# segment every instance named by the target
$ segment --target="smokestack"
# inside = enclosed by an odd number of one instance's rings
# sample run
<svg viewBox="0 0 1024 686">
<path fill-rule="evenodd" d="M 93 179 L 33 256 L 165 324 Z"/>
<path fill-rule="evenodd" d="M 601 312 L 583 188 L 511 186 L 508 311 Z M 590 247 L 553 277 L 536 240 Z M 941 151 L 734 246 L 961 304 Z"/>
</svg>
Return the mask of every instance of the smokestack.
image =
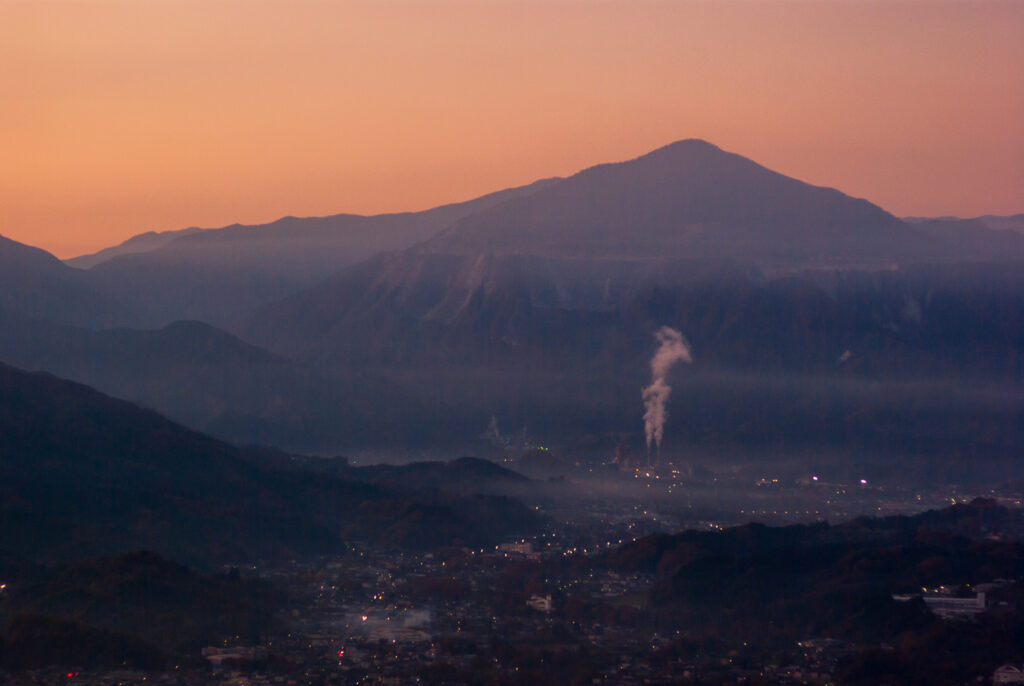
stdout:
<svg viewBox="0 0 1024 686">
<path fill-rule="evenodd" d="M 667 417 L 666 405 L 672 389 L 666 382 L 667 373 L 678 362 L 692 363 L 691 351 L 687 342 L 680 332 L 667 326 L 662 326 L 654 335 L 660 346 L 650 362 L 652 377 L 651 384 L 641 392 L 645 408 L 644 419 L 648 463 L 651 464 L 651 450 L 653 445 L 656 463 L 660 460 L 660 451 L 664 430 L 664 424 Z"/>
</svg>

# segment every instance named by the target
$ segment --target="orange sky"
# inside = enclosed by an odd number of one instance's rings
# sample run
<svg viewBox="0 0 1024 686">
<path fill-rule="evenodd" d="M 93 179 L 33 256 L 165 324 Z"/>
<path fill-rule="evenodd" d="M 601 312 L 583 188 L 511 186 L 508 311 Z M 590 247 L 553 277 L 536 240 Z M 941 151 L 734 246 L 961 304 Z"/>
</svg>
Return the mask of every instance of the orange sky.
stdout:
<svg viewBox="0 0 1024 686">
<path fill-rule="evenodd" d="M 319 0 L 0 0 L 0 233 L 66 257 L 104 247 L 141 231 L 268 221 L 283 216 L 418 209 L 638 155 L 679 138 L 700 137 L 792 176 L 867 198 L 898 214 L 1006 214 L 1024 211 L 1024 2 L 775 0 Z"/>
</svg>

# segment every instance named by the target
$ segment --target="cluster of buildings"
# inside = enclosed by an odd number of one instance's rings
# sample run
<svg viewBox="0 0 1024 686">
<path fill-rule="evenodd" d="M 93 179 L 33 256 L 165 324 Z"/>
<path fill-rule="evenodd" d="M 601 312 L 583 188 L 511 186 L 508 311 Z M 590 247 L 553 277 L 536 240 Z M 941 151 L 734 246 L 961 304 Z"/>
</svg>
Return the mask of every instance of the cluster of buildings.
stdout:
<svg viewBox="0 0 1024 686">
<path fill-rule="evenodd" d="M 1006 588 L 1013 584 L 1011 580 L 999 579 L 991 582 L 968 586 L 947 586 L 923 587 L 919 593 L 903 594 L 893 594 L 893 599 L 904 602 L 920 598 L 935 615 L 943 619 L 952 620 L 970 620 L 1001 602 L 992 599 L 992 593 Z"/>
<path fill-rule="evenodd" d="M 120 670 L 92 673 L 43 670 L 25 674 L 0 674 L 0 683 L 16 686 L 64 686 L 75 683 L 103 686 L 274 686 L 365 684 L 624 684 L 830 684 L 837 663 L 855 647 L 826 638 L 808 639 L 779 654 L 763 654 L 745 645 L 694 649 L 678 634 L 662 635 L 633 621 L 655 582 L 654 576 L 574 563 L 656 530 L 676 531 L 692 523 L 646 506 L 595 505 L 587 511 L 563 518 L 559 527 L 533 538 L 510 541 L 489 549 L 447 548 L 425 553 L 361 546 L 340 557 L 300 560 L 279 566 L 247 570 L 273 582 L 292 600 L 284 610 L 286 629 L 257 646 L 229 642 L 204 648 L 194 663 L 159 672 Z M 921 599 L 936 615 L 953 620 L 968 620 L 997 603 L 1008 582 L 998 581 L 966 588 L 937 587 L 895 597 L 899 600 Z M 994 684 L 1024 683 L 1024 671 L 1020 665 L 1003 665 L 990 677 Z M 696 520 L 707 528 L 722 528 L 715 520 Z"/>
</svg>

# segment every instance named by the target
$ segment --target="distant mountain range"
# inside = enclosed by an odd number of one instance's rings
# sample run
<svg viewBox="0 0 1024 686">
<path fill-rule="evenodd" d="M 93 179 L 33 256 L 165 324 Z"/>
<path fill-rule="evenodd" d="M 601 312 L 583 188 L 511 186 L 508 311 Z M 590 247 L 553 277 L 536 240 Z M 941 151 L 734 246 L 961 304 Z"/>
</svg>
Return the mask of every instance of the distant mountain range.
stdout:
<svg viewBox="0 0 1024 686">
<path fill-rule="evenodd" d="M 426 211 L 372 216 L 342 215 L 320 218 L 286 218 L 264 225 L 144 233 L 97 253 L 67 260 L 65 270 L 50 254 L 5 240 L 0 245 L 1 285 L 6 288 L 0 304 L 18 314 L 86 327 L 125 326 L 153 328 L 181 319 L 195 319 L 222 327 L 234 325 L 258 308 L 315 285 L 376 254 L 418 246 L 410 253 L 422 261 L 425 255 L 537 256 L 547 259 L 598 260 L 729 260 L 752 264 L 768 273 L 814 268 L 887 268 L 897 264 L 1024 259 L 1024 238 L 1004 229 L 1020 226 L 1019 217 L 901 221 L 872 204 L 786 177 L 700 140 L 677 142 L 631 161 L 594 167 L 566 179 L 549 179 Z"/>
<path fill-rule="evenodd" d="M 676 377 L 675 404 L 702 412 L 672 421 L 668 436 L 681 448 L 725 454 L 735 446 L 773 445 L 771 452 L 857 449 L 895 454 L 912 446 L 927 454 L 962 455 L 971 450 L 1004 457 L 1024 418 L 1014 407 L 1024 375 L 1024 236 L 1013 230 L 1015 218 L 901 220 L 869 202 L 784 176 L 703 141 L 686 140 L 629 160 L 423 212 L 366 217 L 288 218 L 260 226 L 145 234 L 107 251 L 62 263 L 46 253 L 8 241 L 0 242 L 0 360 L 57 373 L 149 407 L 235 443 L 263 443 L 320 453 L 362 448 L 471 449 L 493 415 L 505 426 L 526 426 L 552 444 L 605 450 L 638 427 L 639 388 L 647 381 L 653 331 L 665 324 L 683 331 L 693 346 L 695 363 Z M 887 403 L 895 388 L 912 388 L 917 420 L 910 421 Z M 903 434 L 927 431 L 925 417 L 942 423 L 942 442 Z M 938 388 L 952 388 L 950 406 L 922 409 Z"/>
<path fill-rule="evenodd" d="M 79 271 L 65 265 L 49 253 L 0 236 L 0 308 L 29 317 L 81 326 L 100 327 L 122 324 L 130 322 L 129 309 L 120 301 L 89 284 Z"/>
<path fill-rule="evenodd" d="M 115 246 L 108 247 L 94 253 L 88 254 L 65 260 L 65 264 L 80 269 L 90 269 L 117 256 L 149 252 L 157 249 L 180 237 L 203 231 L 198 226 L 185 229 L 158 232 L 152 231 L 136 235 Z"/>
<path fill-rule="evenodd" d="M 665 321 L 687 334 L 700 358 L 699 365 L 766 371 L 827 372 L 843 369 L 902 376 L 919 372 L 952 376 L 980 372 L 1013 377 L 1021 371 L 1017 348 L 1023 334 L 1016 314 L 1024 304 L 1024 278 L 1016 262 L 938 266 L 915 265 L 900 269 L 867 271 L 813 271 L 770 278 L 753 268 L 734 263 L 659 260 L 594 262 L 527 257 L 423 255 L 408 252 L 386 255 L 346 272 L 343 276 L 261 310 L 236 331 L 239 335 L 268 349 L 328 369 L 343 369 L 352 364 L 405 368 L 518 364 L 540 371 L 585 369 L 602 364 L 609 372 L 647 359 L 652 331 Z M 969 355 L 970 345 L 985 342 L 986 355 Z M 838 363 L 846 350 L 857 357 Z"/>
<path fill-rule="evenodd" d="M 269 443 L 311 450 L 324 449 L 324 442 L 306 438 L 330 436 L 334 446 L 345 445 L 345 438 L 362 444 L 368 440 L 367 430 L 390 426 L 398 436 L 401 430 L 382 402 L 369 405 L 350 402 L 363 388 L 374 387 L 386 392 L 392 384 L 370 372 L 341 372 L 328 377 L 307 366 L 257 348 L 224 331 L 199 322 L 177 322 L 157 330 L 115 329 L 92 330 L 19 317 L 0 311 L 0 359 L 24 369 L 43 370 L 91 386 L 106 393 L 155 409 L 176 421 L 240 443 Z"/>
<path fill-rule="evenodd" d="M 546 186 L 550 181 L 540 181 L 527 187 L 504 190 L 469 201 L 418 212 L 364 216 L 343 214 L 320 218 L 284 218 L 269 224 L 253 226 L 234 225 L 218 229 L 145 234 L 99 254 L 68 260 L 68 264 L 89 269 L 81 277 L 84 282 L 126 304 L 135 326 L 158 327 L 179 319 L 194 319 L 226 327 L 260 305 L 294 293 L 381 251 L 405 248 L 430 237 L 461 218 Z"/>
<path fill-rule="evenodd" d="M 937 222 L 948 223 L 971 222 L 974 226 L 981 225 L 988 229 L 996 231 L 1011 230 L 1020 233 L 1024 232 L 1024 213 L 1006 216 L 986 215 L 970 218 L 961 218 L 952 216 L 932 217 L 904 217 L 903 221 L 909 224 L 916 225 Z"/>
</svg>

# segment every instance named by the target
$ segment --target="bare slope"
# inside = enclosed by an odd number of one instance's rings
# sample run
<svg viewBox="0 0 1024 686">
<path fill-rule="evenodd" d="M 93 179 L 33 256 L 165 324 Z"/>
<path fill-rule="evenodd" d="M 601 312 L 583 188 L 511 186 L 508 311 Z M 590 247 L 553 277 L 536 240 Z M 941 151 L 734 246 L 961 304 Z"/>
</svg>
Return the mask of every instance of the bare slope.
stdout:
<svg viewBox="0 0 1024 686">
<path fill-rule="evenodd" d="M 237 225 L 179 235 L 156 249 L 130 254 L 119 254 L 92 267 L 88 272 L 89 282 L 100 291 L 129 298 L 135 306 L 137 326 L 157 327 L 179 319 L 193 319 L 221 326 L 235 322 L 259 306 L 298 291 L 384 250 L 403 249 L 433 236 L 457 220 L 500 203 L 545 188 L 551 181 L 540 181 L 529 186 L 504 190 L 469 201 L 418 212 L 365 216 L 345 214 L 316 218 L 286 217 L 268 224 L 252 226 Z"/>
</svg>

